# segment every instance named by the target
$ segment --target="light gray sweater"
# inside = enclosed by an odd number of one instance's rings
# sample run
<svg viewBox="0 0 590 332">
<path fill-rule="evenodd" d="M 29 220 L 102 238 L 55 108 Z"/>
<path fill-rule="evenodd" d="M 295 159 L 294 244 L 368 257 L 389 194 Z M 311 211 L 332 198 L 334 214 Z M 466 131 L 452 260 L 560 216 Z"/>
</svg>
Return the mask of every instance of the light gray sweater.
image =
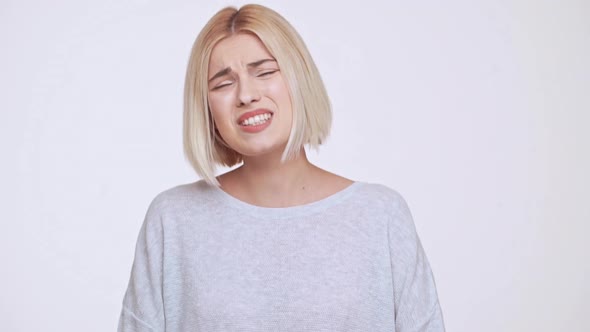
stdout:
<svg viewBox="0 0 590 332">
<path fill-rule="evenodd" d="M 224 331 L 285 331 L 376 332 L 445 331 L 433 275 L 418 236 L 407 204 L 397 192 L 383 185 L 358 182 L 324 199 L 305 205 L 283 208 L 263 208 L 246 203 L 201 180 L 169 189 L 156 196 L 150 204 L 138 237 L 132 270 L 119 321 L 118 332 L 145 331 Z"/>
</svg>

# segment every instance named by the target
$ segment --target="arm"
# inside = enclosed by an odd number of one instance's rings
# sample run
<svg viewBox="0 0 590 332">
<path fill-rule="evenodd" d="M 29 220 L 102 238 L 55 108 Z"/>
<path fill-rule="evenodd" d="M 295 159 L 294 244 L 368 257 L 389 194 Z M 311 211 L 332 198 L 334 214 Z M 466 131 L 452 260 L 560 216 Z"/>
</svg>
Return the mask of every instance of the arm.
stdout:
<svg viewBox="0 0 590 332">
<path fill-rule="evenodd" d="M 445 331 L 442 313 L 439 303 L 433 274 L 417 233 L 410 211 L 404 199 L 396 192 L 394 202 L 394 208 L 388 230 L 392 273 L 393 277 L 396 326 L 396 332 L 434 332 Z"/>
<path fill-rule="evenodd" d="M 162 289 L 162 268 L 163 246 L 161 215 L 161 205 L 157 197 L 150 205 L 139 233 L 135 250 L 135 255 L 127 290 L 124 296 L 118 327 L 118 332 L 148 332 L 165 331 Z"/>
</svg>

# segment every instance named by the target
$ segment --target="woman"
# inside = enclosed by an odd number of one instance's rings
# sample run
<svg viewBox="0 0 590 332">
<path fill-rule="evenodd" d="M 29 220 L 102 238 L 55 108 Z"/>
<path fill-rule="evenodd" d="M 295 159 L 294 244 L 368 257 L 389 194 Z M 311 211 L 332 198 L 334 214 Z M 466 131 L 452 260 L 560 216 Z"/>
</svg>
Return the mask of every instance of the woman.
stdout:
<svg viewBox="0 0 590 332">
<path fill-rule="evenodd" d="M 316 149 L 328 137 L 331 120 L 329 101 L 318 72 L 301 38 L 285 19 L 270 9 L 256 5 L 247 5 L 239 9 L 225 8 L 212 17 L 197 38 L 190 57 L 185 84 L 184 141 L 186 157 L 203 180 L 175 187 L 160 193 L 151 203 L 139 234 L 132 271 L 119 322 L 120 331 L 445 331 L 433 277 L 405 201 L 398 193 L 382 185 L 353 181 L 322 169 L 307 161 L 304 144 Z M 240 167 L 219 176 L 214 176 L 215 164 L 233 166 L 240 163 Z"/>
</svg>

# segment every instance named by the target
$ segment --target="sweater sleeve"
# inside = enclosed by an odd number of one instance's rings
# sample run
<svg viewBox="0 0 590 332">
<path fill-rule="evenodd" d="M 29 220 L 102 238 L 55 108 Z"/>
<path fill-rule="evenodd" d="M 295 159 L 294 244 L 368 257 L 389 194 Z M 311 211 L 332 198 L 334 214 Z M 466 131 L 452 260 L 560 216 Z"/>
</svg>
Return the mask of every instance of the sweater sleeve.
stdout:
<svg viewBox="0 0 590 332">
<path fill-rule="evenodd" d="M 433 274 L 417 233 L 409 208 L 402 196 L 395 191 L 392 216 L 388 228 L 388 233 L 392 272 L 393 278 L 396 325 L 396 332 L 434 332 L 445 331 L 442 313 L 439 303 Z"/>
<path fill-rule="evenodd" d="M 118 326 L 118 332 L 156 332 L 165 331 L 163 298 L 162 289 L 163 244 L 161 212 L 162 204 L 157 196 L 150 205 L 139 233 L 135 249 L 135 254 L 128 286 L 124 296 Z"/>
</svg>

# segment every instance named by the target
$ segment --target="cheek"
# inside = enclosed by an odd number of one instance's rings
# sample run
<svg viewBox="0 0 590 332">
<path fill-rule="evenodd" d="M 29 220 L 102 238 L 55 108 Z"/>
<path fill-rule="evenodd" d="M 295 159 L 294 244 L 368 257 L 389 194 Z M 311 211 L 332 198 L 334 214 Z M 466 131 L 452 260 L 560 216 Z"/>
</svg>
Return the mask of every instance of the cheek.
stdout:
<svg viewBox="0 0 590 332">
<path fill-rule="evenodd" d="M 209 95 L 208 100 L 210 112 L 217 126 L 223 126 L 229 121 L 231 121 L 231 104 L 226 96 L 214 95 L 215 96 Z"/>
<path fill-rule="evenodd" d="M 268 92 L 273 96 L 275 100 L 279 105 L 279 107 L 283 108 L 283 111 L 285 111 L 285 108 L 291 109 L 291 99 L 289 90 L 286 83 L 283 79 L 278 79 L 271 84 L 268 88 Z"/>
</svg>

